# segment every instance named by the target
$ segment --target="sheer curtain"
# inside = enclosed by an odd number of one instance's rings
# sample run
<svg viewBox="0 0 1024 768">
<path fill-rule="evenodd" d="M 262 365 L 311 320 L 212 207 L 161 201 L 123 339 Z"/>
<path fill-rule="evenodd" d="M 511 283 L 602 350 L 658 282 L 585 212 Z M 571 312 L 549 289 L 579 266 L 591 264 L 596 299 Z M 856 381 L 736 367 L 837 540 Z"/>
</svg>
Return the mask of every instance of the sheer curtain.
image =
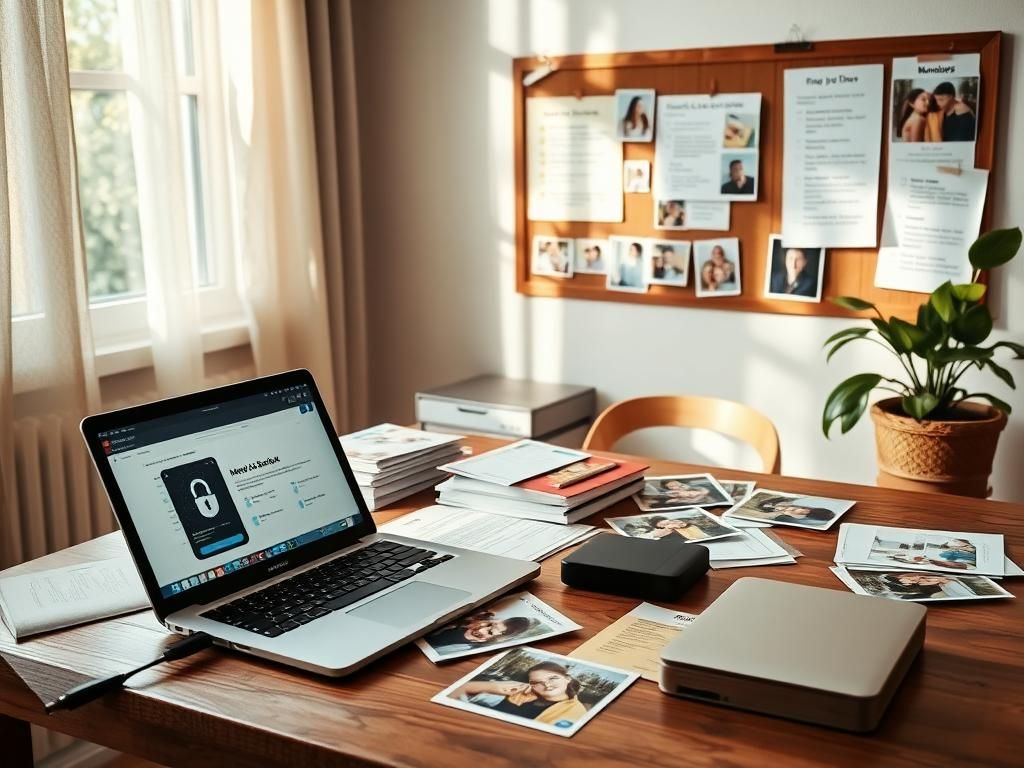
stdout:
<svg viewBox="0 0 1024 768">
<path fill-rule="evenodd" d="M 62 7 L 59 3 L 4 3 L 4 17 L 0 29 L 0 281 L 0 504 L 0 527 L 0 567 L 19 559 L 22 522 L 17 505 L 14 418 L 38 415 L 59 416 L 70 440 L 78 420 L 99 407 L 88 308 L 85 259 L 78 193 Z M 15 390 L 19 391 L 18 414 L 14 409 Z"/>
<path fill-rule="evenodd" d="M 352 63 L 348 2 L 222 0 L 218 7 L 230 165 L 235 186 L 237 262 L 242 299 L 247 311 L 254 359 L 259 374 L 304 366 L 314 373 L 337 426 L 343 432 L 364 424 L 367 410 L 365 319 L 363 300 L 362 245 Z"/>
</svg>

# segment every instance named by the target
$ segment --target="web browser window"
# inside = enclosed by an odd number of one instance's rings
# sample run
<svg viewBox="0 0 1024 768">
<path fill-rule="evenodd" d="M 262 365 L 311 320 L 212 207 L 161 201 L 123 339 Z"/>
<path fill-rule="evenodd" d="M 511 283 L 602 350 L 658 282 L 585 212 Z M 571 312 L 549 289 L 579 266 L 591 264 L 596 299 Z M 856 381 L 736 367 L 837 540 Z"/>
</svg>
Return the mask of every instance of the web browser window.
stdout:
<svg viewBox="0 0 1024 768">
<path fill-rule="evenodd" d="M 98 436 L 163 595 L 171 596 L 292 550 L 360 523 L 359 506 L 346 480 L 307 386 L 294 386 L 105 432 Z"/>
</svg>

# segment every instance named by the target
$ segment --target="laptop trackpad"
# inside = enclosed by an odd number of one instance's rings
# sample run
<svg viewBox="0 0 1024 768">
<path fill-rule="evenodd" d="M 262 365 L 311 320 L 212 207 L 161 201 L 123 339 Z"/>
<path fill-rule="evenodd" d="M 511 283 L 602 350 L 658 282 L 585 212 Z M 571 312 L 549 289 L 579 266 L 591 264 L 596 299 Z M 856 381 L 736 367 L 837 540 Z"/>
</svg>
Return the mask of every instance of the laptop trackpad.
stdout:
<svg viewBox="0 0 1024 768">
<path fill-rule="evenodd" d="M 405 626 L 416 623 L 429 616 L 440 615 L 460 603 L 470 596 L 468 592 L 419 581 L 409 583 L 379 598 L 347 612 L 352 615 L 394 626 Z"/>
</svg>

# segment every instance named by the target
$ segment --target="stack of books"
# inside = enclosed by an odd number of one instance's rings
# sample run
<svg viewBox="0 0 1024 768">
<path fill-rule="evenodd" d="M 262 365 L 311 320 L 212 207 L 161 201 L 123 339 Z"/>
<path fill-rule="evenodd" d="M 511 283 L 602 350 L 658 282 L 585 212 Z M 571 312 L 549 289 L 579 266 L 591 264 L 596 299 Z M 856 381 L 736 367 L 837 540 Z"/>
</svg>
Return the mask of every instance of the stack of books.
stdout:
<svg viewBox="0 0 1024 768">
<path fill-rule="evenodd" d="M 446 474 L 437 467 L 461 456 L 460 436 L 421 431 L 390 424 L 381 424 L 364 430 L 340 437 L 341 445 L 349 461 L 362 495 L 369 509 L 373 511 L 434 485 Z"/>
<path fill-rule="evenodd" d="M 640 491 L 643 486 L 643 474 L 648 465 L 595 455 L 580 454 L 570 457 L 571 463 L 556 470 L 515 482 L 509 482 L 493 474 L 478 471 L 477 456 L 441 467 L 454 475 L 437 486 L 439 503 L 446 506 L 493 513 L 519 518 L 563 524 L 575 523 Z M 551 446 L 551 451 L 566 454 L 565 450 Z M 509 463 L 517 462 L 515 455 L 509 455 Z M 539 445 L 531 441 L 521 441 L 534 447 Z M 485 455 L 490 457 L 500 452 L 496 451 Z"/>
</svg>

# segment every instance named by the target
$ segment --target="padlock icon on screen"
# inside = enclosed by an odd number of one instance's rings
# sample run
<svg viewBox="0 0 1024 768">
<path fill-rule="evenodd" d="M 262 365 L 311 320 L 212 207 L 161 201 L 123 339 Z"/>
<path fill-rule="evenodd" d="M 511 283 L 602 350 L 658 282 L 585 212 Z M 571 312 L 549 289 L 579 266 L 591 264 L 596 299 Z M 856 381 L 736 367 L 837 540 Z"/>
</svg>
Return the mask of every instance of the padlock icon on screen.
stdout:
<svg viewBox="0 0 1024 768">
<path fill-rule="evenodd" d="M 219 511 L 219 503 L 217 498 L 212 492 L 207 482 L 201 479 L 194 479 L 190 485 L 190 490 L 200 514 L 208 518 L 215 517 Z M 196 487 L 201 485 L 205 490 L 205 494 L 200 494 Z"/>
</svg>

